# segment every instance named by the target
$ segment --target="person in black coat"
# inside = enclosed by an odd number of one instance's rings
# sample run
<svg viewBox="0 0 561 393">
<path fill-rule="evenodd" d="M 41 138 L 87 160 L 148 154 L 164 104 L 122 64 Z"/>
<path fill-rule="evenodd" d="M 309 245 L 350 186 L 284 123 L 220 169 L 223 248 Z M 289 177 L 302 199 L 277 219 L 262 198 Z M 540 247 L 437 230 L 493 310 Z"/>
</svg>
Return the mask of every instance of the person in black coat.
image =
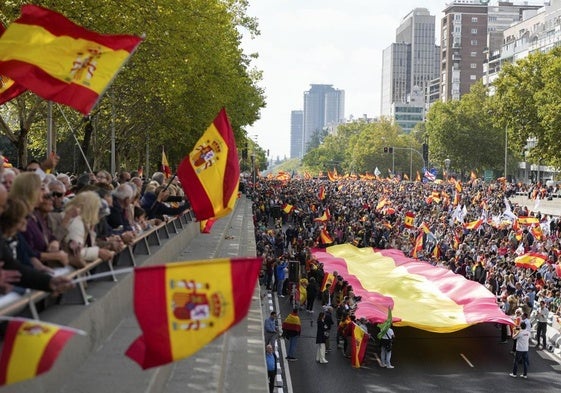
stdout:
<svg viewBox="0 0 561 393">
<path fill-rule="evenodd" d="M 329 334 L 329 326 L 325 319 L 326 317 L 323 311 L 318 314 L 317 324 L 316 343 L 317 344 L 316 361 L 322 364 L 328 363 L 325 357 L 326 351 L 326 344 L 327 338 Z"/>
<path fill-rule="evenodd" d="M 307 291 L 306 308 L 309 313 L 313 313 L 313 309 L 314 303 L 318 295 L 319 289 L 318 283 L 316 281 L 314 277 L 311 277 L 308 282 Z"/>
</svg>

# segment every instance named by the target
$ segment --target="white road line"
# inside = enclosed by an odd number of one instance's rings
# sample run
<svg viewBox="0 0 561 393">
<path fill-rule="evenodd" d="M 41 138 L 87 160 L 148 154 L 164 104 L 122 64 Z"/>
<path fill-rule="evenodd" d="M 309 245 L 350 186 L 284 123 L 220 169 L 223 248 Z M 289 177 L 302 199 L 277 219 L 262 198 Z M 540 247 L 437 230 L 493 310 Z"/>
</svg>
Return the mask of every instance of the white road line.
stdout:
<svg viewBox="0 0 561 393">
<path fill-rule="evenodd" d="M 460 355 L 471 368 L 474 368 L 474 366 L 463 353 L 460 353 Z"/>
</svg>

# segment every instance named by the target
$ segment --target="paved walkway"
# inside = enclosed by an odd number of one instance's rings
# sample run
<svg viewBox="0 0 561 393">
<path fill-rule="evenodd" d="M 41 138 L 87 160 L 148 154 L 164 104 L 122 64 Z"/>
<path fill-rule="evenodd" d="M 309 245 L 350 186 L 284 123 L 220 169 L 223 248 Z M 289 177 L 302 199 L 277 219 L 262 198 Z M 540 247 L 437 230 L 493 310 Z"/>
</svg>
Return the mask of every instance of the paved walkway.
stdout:
<svg viewBox="0 0 561 393">
<path fill-rule="evenodd" d="M 536 201 L 531 199 L 526 196 L 520 196 L 519 195 L 510 198 L 511 203 L 514 203 L 519 205 L 528 207 L 529 210 L 536 212 L 540 212 L 544 214 L 555 216 L 561 216 L 561 198 L 553 198 L 551 201 L 545 200 Z"/>
</svg>

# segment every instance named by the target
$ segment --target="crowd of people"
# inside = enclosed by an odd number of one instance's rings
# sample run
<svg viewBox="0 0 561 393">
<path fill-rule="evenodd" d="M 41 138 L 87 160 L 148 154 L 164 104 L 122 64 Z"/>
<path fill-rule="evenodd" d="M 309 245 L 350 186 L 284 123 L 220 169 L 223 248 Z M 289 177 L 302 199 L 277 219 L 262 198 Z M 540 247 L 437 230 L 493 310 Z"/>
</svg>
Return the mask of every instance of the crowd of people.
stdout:
<svg viewBox="0 0 561 393">
<path fill-rule="evenodd" d="M 312 311 L 306 300 L 321 302 L 325 313 L 333 314 L 333 325 L 337 327 L 337 343 L 342 339 L 346 348 L 345 331 L 341 326 L 349 321 L 367 323 L 355 320 L 353 311 L 359 302 L 344 277 L 338 277 L 328 296 L 320 290 L 325 272 L 321 263 L 314 259 L 311 249 L 349 242 L 359 247 L 373 247 L 379 249 L 399 249 L 407 255 L 433 265 L 447 268 L 469 280 L 478 281 L 497 297 L 498 306 L 515 321 L 518 309 L 528 317 L 525 324 L 535 326 L 539 349 L 547 349 L 546 331 L 551 319 L 561 317 L 561 278 L 556 267 L 561 251 L 561 219 L 511 203 L 508 198 L 519 191 L 527 191 L 530 197 L 537 197 L 544 187 L 537 185 L 530 187 L 509 183 L 502 179 L 490 183 L 475 179 L 462 183 L 453 179 L 436 182 L 403 182 L 392 180 L 363 180 L 349 177 L 333 181 L 322 179 L 261 180 L 246 188 L 254 203 L 254 218 L 257 252 L 265 258 L 260 282 L 268 289 L 277 290 L 279 296 L 299 296 L 294 313 Z M 514 259 L 528 253 L 540 254 L 547 261 L 536 270 L 517 266 Z M 298 277 L 287 280 L 289 261 L 298 261 Z M 518 332 L 505 324 L 501 341 L 510 340 Z M 385 351 L 383 366 L 393 369 L 387 347 Z M 323 362 L 322 350 L 318 350 L 318 361 Z M 292 351 L 288 356 L 289 361 L 296 356 Z"/>
<path fill-rule="evenodd" d="M 73 286 L 70 279 L 63 275 L 55 276 L 55 268 L 67 266 L 81 268 L 96 260 L 108 261 L 130 244 L 144 231 L 169 217 L 185 213 L 190 207 L 176 178 L 167 180 L 163 172 L 155 172 L 149 181 L 142 178 L 135 172 L 122 171 L 113 176 L 104 170 L 75 176 L 56 172 L 57 157 L 42 162 L 30 161 L 26 167 L 21 169 L 0 166 L 0 295 L 13 291 L 22 293 L 28 288 L 46 291 L 63 292 Z"/>
</svg>

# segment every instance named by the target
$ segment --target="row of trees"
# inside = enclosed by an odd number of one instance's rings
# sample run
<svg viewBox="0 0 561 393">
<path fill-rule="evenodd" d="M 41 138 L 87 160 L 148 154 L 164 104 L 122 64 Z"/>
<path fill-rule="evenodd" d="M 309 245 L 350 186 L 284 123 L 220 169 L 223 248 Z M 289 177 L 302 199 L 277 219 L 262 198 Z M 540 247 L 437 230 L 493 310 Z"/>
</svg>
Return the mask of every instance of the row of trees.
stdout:
<svg viewBox="0 0 561 393">
<path fill-rule="evenodd" d="M 63 157 L 60 170 L 70 170 L 75 141 L 70 129 L 75 132 L 93 168 L 109 168 L 111 129 L 115 130 L 117 167 L 132 169 L 144 165 L 148 146 L 153 158 L 150 170 L 156 170 L 160 157 L 161 146 L 165 147 L 170 164 L 174 166 L 186 155 L 223 106 L 227 109 L 240 149 L 247 137 L 244 127 L 253 123 L 259 118 L 259 110 L 265 106 L 264 91 L 257 85 L 261 80 L 261 72 L 253 68 L 251 61 L 257 54 L 245 55 L 241 48 L 242 32 L 255 36 L 259 34 L 256 20 L 246 15 L 248 0 L 162 0 L 147 2 L 132 0 L 37 0 L 32 3 L 57 11 L 86 28 L 106 34 L 123 34 L 146 35 L 144 41 L 115 79 L 90 116 L 86 119 L 73 110 L 55 105 L 53 116 L 57 133 L 58 153 Z M 28 161 L 28 149 L 32 157 L 45 157 L 47 103 L 31 93 L 26 93 L 2 107 L 0 113 L 0 131 L 17 149 L 16 163 L 23 165 Z M 19 16 L 21 6 L 29 0 L 10 0 L 0 4 L 0 19 L 6 26 Z M 79 170 L 85 169 L 84 162 L 80 160 Z"/>
<path fill-rule="evenodd" d="M 450 159 L 452 172 L 463 174 L 473 171 L 480 173 L 487 169 L 501 175 L 505 172 L 505 150 L 507 151 L 508 175 L 514 174 L 518 162 L 523 161 L 561 167 L 561 82 L 561 48 L 557 47 L 546 53 L 535 53 L 515 63 L 505 63 L 492 87 L 492 96 L 481 81 L 474 84 L 470 92 L 457 101 L 439 102 L 432 105 L 427 115 L 426 122 L 418 124 L 410 135 L 405 135 L 397 125 L 392 125 L 386 118 L 376 123 L 366 123 L 361 120 L 340 126 L 336 135 L 328 135 L 318 147 L 308 151 L 303 160 L 305 170 L 320 171 L 332 170 L 334 166 L 346 172 L 364 173 L 372 172 L 376 166 L 382 171 L 393 166 L 396 173 L 410 173 L 411 158 L 415 171 L 421 169 L 423 163 L 418 154 L 411 155 L 411 148 L 420 151 L 423 142 L 428 142 L 430 167 L 444 168 L 445 159 Z M 393 154 L 384 154 L 383 146 L 394 146 Z"/>
</svg>

